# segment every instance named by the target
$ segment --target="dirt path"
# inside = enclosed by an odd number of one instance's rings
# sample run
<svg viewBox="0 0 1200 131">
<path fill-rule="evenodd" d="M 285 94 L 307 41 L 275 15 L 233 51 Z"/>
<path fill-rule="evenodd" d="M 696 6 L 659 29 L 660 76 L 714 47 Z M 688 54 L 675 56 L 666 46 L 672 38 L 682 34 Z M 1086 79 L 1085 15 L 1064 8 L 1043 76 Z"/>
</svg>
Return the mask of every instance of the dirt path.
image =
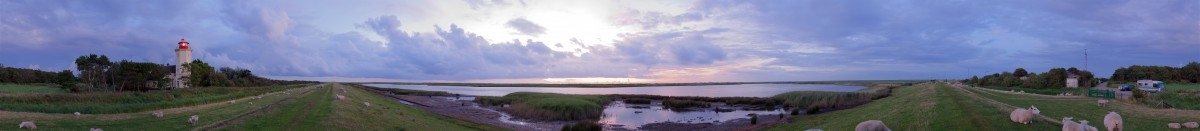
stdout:
<svg viewBox="0 0 1200 131">
<path fill-rule="evenodd" d="M 248 116 L 252 116 L 260 113 L 266 110 L 276 108 L 276 107 L 285 103 L 290 103 L 295 101 L 295 98 L 305 96 L 312 92 L 315 88 L 319 88 L 321 86 L 325 86 L 329 84 L 319 84 L 321 85 L 316 85 L 308 87 L 304 87 L 305 91 L 296 95 L 292 95 L 288 97 L 275 102 L 265 106 L 246 113 L 241 114 L 233 118 L 225 120 L 200 128 L 198 130 L 214 130 L 221 129 L 229 125 L 239 123 L 245 120 Z"/>
</svg>

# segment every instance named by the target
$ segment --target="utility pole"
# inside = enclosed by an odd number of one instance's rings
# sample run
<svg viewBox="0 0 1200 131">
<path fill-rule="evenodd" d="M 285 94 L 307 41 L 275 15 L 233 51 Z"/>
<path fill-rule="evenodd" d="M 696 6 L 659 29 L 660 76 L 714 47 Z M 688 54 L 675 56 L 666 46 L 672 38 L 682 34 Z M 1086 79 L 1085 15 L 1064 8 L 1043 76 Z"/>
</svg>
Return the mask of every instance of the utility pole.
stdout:
<svg viewBox="0 0 1200 131">
<path fill-rule="evenodd" d="M 1085 70 L 1088 70 L 1088 61 L 1087 50 L 1086 47 L 1084 51 L 1085 61 Z"/>
</svg>

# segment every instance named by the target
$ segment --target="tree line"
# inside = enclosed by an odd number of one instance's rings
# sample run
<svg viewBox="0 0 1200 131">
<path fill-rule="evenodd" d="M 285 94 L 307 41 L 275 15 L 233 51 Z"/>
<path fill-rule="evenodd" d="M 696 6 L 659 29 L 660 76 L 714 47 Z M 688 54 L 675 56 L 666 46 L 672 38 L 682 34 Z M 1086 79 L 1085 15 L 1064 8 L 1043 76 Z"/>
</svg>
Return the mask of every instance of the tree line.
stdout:
<svg viewBox="0 0 1200 131">
<path fill-rule="evenodd" d="M 1152 66 L 1134 65 L 1127 67 L 1123 67 L 1116 69 L 1110 79 L 1120 82 L 1133 82 L 1144 79 L 1164 81 L 1167 82 L 1192 83 L 1196 83 L 1200 82 L 1200 62 L 1191 62 L 1181 67 L 1159 66 Z"/>
<path fill-rule="evenodd" d="M 162 89 L 168 89 L 172 79 L 170 75 L 174 73 L 174 66 L 183 66 L 191 72 L 190 77 L 184 78 L 189 87 L 218 87 L 241 86 L 263 86 L 308 83 L 315 83 L 311 81 L 291 81 L 273 80 L 257 76 L 247 69 L 224 67 L 215 69 L 210 65 L 199 60 L 194 60 L 190 63 L 182 65 L 171 65 L 146 62 L 137 62 L 125 60 L 117 61 L 110 61 L 108 57 L 104 55 L 89 54 L 81 56 L 75 59 L 76 68 L 79 72 L 78 77 L 70 70 L 65 70 L 58 72 L 0 66 L 0 83 L 16 83 L 20 84 L 37 83 L 57 83 L 61 88 L 72 92 L 91 91 L 142 91 Z"/>
<path fill-rule="evenodd" d="M 1078 76 L 1078 87 L 1092 87 L 1096 80 L 1092 72 L 1084 70 L 1078 70 L 1075 66 L 1067 69 L 1061 68 L 1053 68 L 1046 72 L 1040 73 L 1030 73 L 1026 70 L 1022 68 L 1018 68 L 1011 72 L 1006 71 L 1001 73 L 996 73 L 982 77 L 976 76 L 964 80 L 966 84 L 971 84 L 977 86 L 994 86 L 1013 87 L 1036 88 L 1066 88 L 1066 79 L 1072 75 Z"/>
</svg>

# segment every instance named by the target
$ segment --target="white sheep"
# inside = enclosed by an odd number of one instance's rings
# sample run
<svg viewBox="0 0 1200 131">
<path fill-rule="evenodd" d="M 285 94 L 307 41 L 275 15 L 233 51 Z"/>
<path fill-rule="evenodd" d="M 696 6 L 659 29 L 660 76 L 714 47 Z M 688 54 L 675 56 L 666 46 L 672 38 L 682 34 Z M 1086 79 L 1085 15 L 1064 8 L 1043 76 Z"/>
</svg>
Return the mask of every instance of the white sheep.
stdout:
<svg viewBox="0 0 1200 131">
<path fill-rule="evenodd" d="M 1032 106 L 1027 110 L 1028 109 L 1016 109 L 1010 113 L 1010 119 L 1014 122 L 1025 124 L 1028 124 L 1032 122 L 1035 116 L 1039 114 L 1041 112 L 1036 107 Z"/>
<path fill-rule="evenodd" d="M 19 128 L 28 129 L 37 129 L 37 128 L 36 124 L 32 121 L 24 121 L 19 124 Z"/>
<path fill-rule="evenodd" d="M 161 111 L 155 111 L 157 112 L 153 112 L 152 115 L 156 117 L 159 117 L 160 118 L 164 116 L 164 113 Z"/>
<path fill-rule="evenodd" d="M 1107 103 L 1109 103 L 1109 100 L 1105 99 L 1098 99 L 1097 102 L 1098 106 L 1102 106 L 1100 107 L 1106 106 Z"/>
<path fill-rule="evenodd" d="M 856 127 L 855 131 L 891 131 L 882 121 L 878 120 L 868 120 L 866 121 L 860 122 Z"/>
<path fill-rule="evenodd" d="M 195 115 L 191 116 L 188 120 L 189 123 L 193 125 L 195 125 L 199 120 L 198 115 Z"/>
<path fill-rule="evenodd" d="M 1196 128 L 1200 128 L 1200 123 L 1194 122 L 1186 122 L 1188 123 L 1183 123 L 1182 125 L 1187 128 L 1195 129 Z"/>
<path fill-rule="evenodd" d="M 1080 120 L 1080 125 L 1082 129 L 1083 127 L 1084 131 L 1098 131 L 1098 129 L 1096 127 L 1088 125 L 1088 121 L 1084 120 Z"/>
<path fill-rule="evenodd" d="M 1123 123 L 1122 118 L 1120 115 L 1115 112 L 1110 111 L 1104 118 L 1104 125 L 1108 130 L 1109 131 L 1120 131 L 1124 129 L 1123 127 Z"/>
<path fill-rule="evenodd" d="M 364 105 L 369 107 L 370 105 L 370 103 L 368 102 L 363 102 Z"/>
<path fill-rule="evenodd" d="M 74 115 L 77 116 L 81 116 L 81 113 L 79 112 L 74 112 Z"/>
<path fill-rule="evenodd" d="M 1069 117 L 1064 117 L 1062 121 L 1063 124 L 1062 131 L 1081 131 L 1084 130 L 1080 127 L 1082 127 L 1080 124 L 1070 120 L 1073 118 Z"/>
<path fill-rule="evenodd" d="M 1180 129 L 1181 127 L 1180 123 L 1168 123 L 1168 127 L 1172 129 Z"/>
<path fill-rule="evenodd" d="M 90 131 L 105 131 L 103 129 L 99 128 L 91 128 Z"/>
<path fill-rule="evenodd" d="M 1026 92 L 1022 90 L 1020 91 L 1018 92 L 1020 93 L 1024 93 Z"/>
<path fill-rule="evenodd" d="M 230 104 L 233 104 L 237 101 L 235 100 L 231 100 L 227 102 Z"/>
<path fill-rule="evenodd" d="M 345 96 L 338 94 L 334 94 L 336 95 L 336 99 L 339 100 L 345 99 Z"/>
</svg>

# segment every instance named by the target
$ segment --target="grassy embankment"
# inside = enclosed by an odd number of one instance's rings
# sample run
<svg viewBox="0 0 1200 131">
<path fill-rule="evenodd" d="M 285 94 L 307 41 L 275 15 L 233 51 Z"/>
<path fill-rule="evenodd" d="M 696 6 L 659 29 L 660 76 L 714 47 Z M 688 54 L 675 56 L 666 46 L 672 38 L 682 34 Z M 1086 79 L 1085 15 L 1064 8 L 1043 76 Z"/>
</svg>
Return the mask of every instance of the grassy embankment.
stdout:
<svg viewBox="0 0 1200 131">
<path fill-rule="evenodd" d="M 23 121 L 35 121 L 41 130 L 85 130 L 91 128 L 102 128 L 108 130 L 190 130 L 195 129 L 203 125 L 219 122 L 221 120 L 229 119 L 239 115 L 265 106 L 269 103 L 287 98 L 292 96 L 277 92 L 264 95 L 262 99 L 238 98 L 236 103 L 230 104 L 223 101 L 218 101 L 199 105 L 166 109 L 154 110 L 164 112 L 165 116 L 161 118 L 152 116 L 150 111 L 131 113 L 103 114 L 87 114 L 77 117 L 72 114 L 62 113 L 58 114 L 44 113 L 0 111 L 0 124 L 9 125 L 15 125 Z M 200 116 L 200 120 L 198 124 L 194 125 L 189 125 L 186 120 L 192 115 L 196 115 Z M 295 94 L 304 90 L 313 89 L 310 87 L 305 88 L 294 88 L 285 91 Z M 0 126 L 0 130 L 19 130 L 14 126 Z M 248 102 L 256 102 L 252 105 Z"/>
<path fill-rule="evenodd" d="M 593 95 L 575 95 L 544 93 L 522 92 L 514 92 L 501 97 L 493 97 L 485 96 L 476 98 L 476 102 L 487 105 L 511 105 L 508 107 L 504 107 L 500 109 L 520 117 L 525 118 L 545 120 L 590 120 L 599 119 L 602 113 L 604 105 L 610 101 L 603 96 Z"/>
<path fill-rule="evenodd" d="M 0 93 L 0 110 L 8 111 L 54 113 L 68 113 L 79 112 L 89 114 L 101 114 L 126 113 L 177 107 L 183 107 L 229 100 L 271 92 L 295 88 L 308 85 L 273 86 L 267 87 L 224 87 L 190 88 L 141 92 L 95 92 L 73 93 L 60 92 L 52 93 Z"/>
<path fill-rule="evenodd" d="M 52 86 L 58 86 L 53 84 L 20 84 L 0 83 L 0 93 L 54 93 L 65 92 L 61 89 Z"/>
<path fill-rule="evenodd" d="M 493 126 L 473 123 L 427 113 L 417 108 L 401 104 L 389 98 L 381 97 L 366 90 L 348 85 L 335 84 L 327 88 L 321 88 L 308 95 L 298 98 L 293 102 L 286 102 L 274 108 L 267 109 L 264 113 L 257 114 L 242 121 L 227 126 L 222 129 L 237 130 L 504 130 Z M 340 94 L 348 98 L 341 100 L 335 100 L 335 94 Z M 369 102 L 371 106 L 365 106 L 362 102 Z M 345 91 L 338 89 L 343 87 Z"/>
<path fill-rule="evenodd" d="M 1152 109 L 1126 101 L 1116 101 L 1107 107 L 1096 107 L 1094 98 L 1080 97 L 1065 97 L 1042 95 L 1010 93 L 1006 91 L 992 90 L 981 88 L 956 88 L 941 84 L 924 84 L 908 87 L 898 88 L 894 95 L 856 108 L 803 117 L 794 122 L 779 125 L 768 130 L 798 130 L 814 128 L 829 130 L 852 130 L 858 122 L 875 119 L 884 121 L 892 130 L 1057 130 L 1061 129 L 1060 121 L 1061 117 L 1073 117 L 1077 120 L 1088 120 L 1096 124 L 1089 124 L 1101 128 L 1102 118 L 1108 111 L 1116 111 L 1124 117 L 1125 127 L 1129 130 L 1166 130 L 1166 122 L 1182 122 L 1190 120 L 1200 119 L 1200 112 L 1189 110 Z M 1013 108 L 1024 108 L 1031 105 L 1037 106 L 1045 118 L 1040 119 L 1029 125 L 1023 125 L 1011 122 L 1008 116 Z"/>
<path fill-rule="evenodd" d="M 347 87 L 347 92 L 341 93 L 350 99 L 344 100 L 333 100 L 333 94 L 339 92 L 332 87 L 341 85 L 327 85 L 327 87 L 319 88 L 312 87 L 292 89 L 280 92 L 269 93 L 260 99 L 242 98 L 231 104 L 223 101 L 195 106 L 158 110 L 167 114 L 161 118 L 153 117 L 149 111 L 133 113 L 107 114 L 86 114 L 80 117 L 69 114 L 55 114 L 0 111 L 0 124 L 8 124 L 15 125 L 23 121 L 31 120 L 37 122 L 40 130 L 85 130 L 91 128 L 102 128 L 108 130 L 196 130 L 205 129 L 228 130 L 439 130 L 443 129 L 456 130 L 501 130 L 498 128 L 456 120 L 427 113 L 413 107 L 402 105 L 390 99 L 371 94 L 361 89 Z M 185 121 L 192 115 L 201 116 L 197 125 L 190 125 Z M 14 126 L 2 126 L 0 130 L 19 130 Z M 363 101 L 370 102 L 371 106 L 367 107 L 362 104 Z"/>
<path fill-rule="evenodd" d="M 796 91 L 788 92 L 776 95 L 771 98 L 784 102 L 785 107 L 797 109 L 802 108 L 806 109 L 806 113 L 811 114 L 820 112 L 823 110 L 835 110 L 841 108 L 847 108 L 867 103 L 873 100 L 890 96 L 894 87 L 892 86 L 872 86 L 860 91 L 852 92 L 838 92 L 816 91 Z"/>
</svg>

